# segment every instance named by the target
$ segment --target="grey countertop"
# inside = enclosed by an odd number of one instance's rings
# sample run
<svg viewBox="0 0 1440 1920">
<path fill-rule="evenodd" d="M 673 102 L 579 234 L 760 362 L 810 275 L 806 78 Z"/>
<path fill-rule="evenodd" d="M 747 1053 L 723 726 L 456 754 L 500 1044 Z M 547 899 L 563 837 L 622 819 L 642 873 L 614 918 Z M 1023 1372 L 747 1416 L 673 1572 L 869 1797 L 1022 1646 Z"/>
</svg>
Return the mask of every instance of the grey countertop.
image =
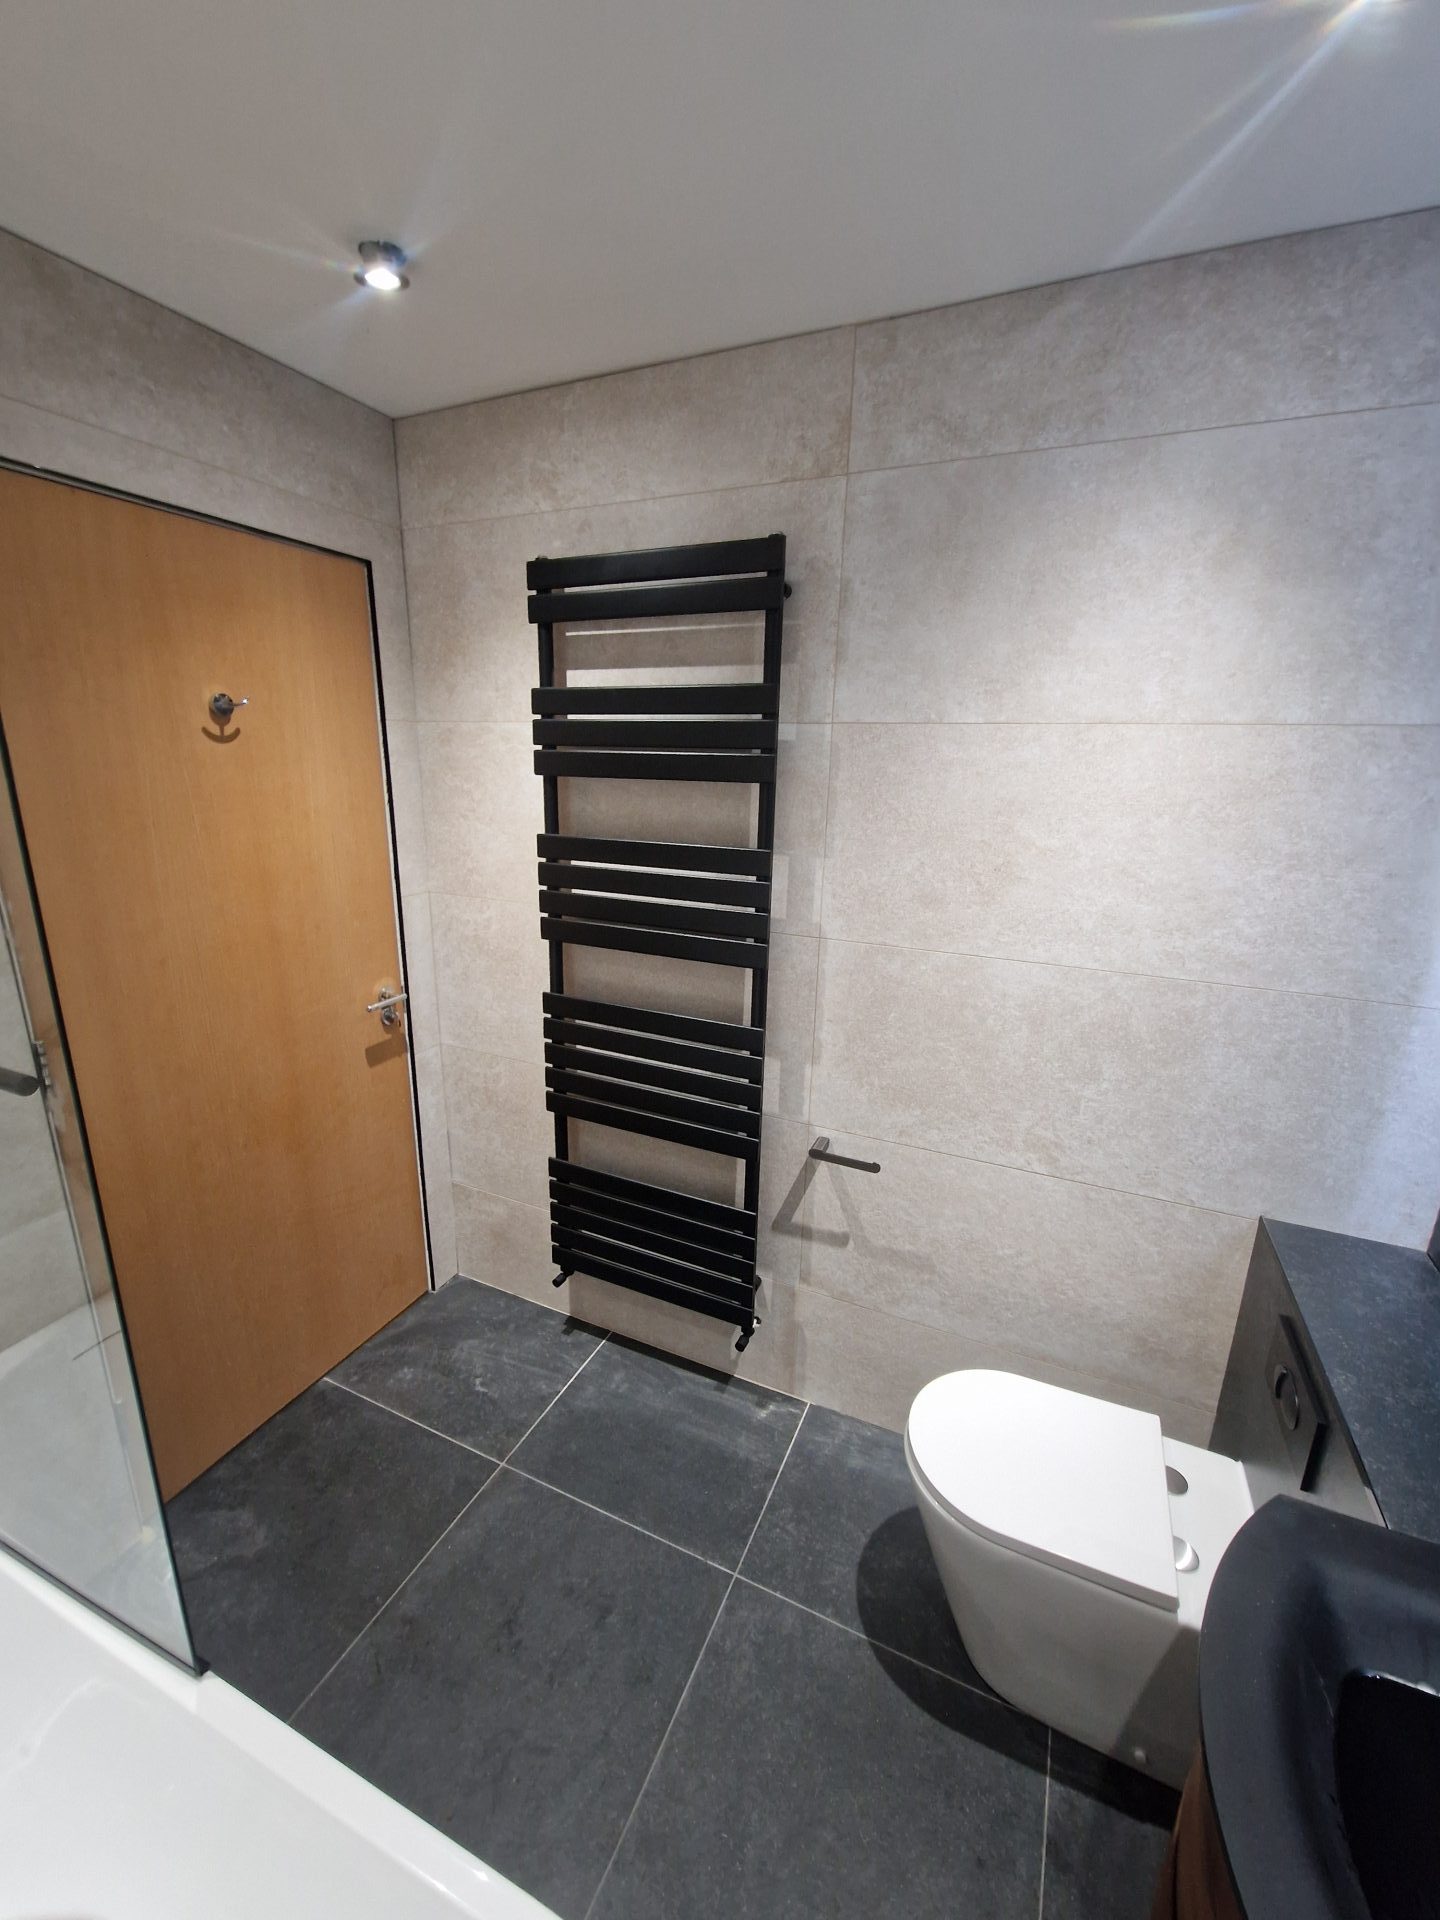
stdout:
<svg viewBox="0 0 1440 1920">
<path fill-rule="evenodd" d="M 1424 1252 L 1268 1219 L 1264 1223 L 1383 1515 L 1391 1527 L 1440 1543 L 1440 1272 Z"/>
</svg>

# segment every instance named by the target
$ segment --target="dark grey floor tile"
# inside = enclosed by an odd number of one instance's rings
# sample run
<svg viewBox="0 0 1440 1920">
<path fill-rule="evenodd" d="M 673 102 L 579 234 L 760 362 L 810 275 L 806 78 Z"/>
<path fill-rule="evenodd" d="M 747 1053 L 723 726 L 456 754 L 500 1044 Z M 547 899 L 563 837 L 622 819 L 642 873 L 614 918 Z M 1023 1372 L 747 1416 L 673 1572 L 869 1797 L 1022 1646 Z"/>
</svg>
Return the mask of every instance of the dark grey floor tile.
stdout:
<svg viewBox="0 0 1440 1920">
<path fill-rule="evenodd" d="M 603 1339 L 599 1332 L 519 1297 L 458 1277 L 437 1292 L 423 1297 L 334 1369 L 331 1377 L 377 1401 L 481 1451 L 500 1458 L 512 1447 Z"/>
<path fill-rule="evenodd" d="M 1045 1792 L 1045 1731 L 998 1702 L 905 1661 L 902 1686 L 863 1639 L 738 1581 L 730 1596 L 596 1905 L 597 1920 L 719 1920 L 834 1920 L 890 1914 L 992 1920 L 1032 1920 L 1037 1911 Z"/>
<path fill-rule="evenodd" d="M 515 1466 L 696 1552 L 733 1568 L 743 1550 L 803 1412 L 802 1402 L 621 1340 L 612 1339 L 515 1453 Z"/>
<path fill-rule="evenodd" d="M 227 1680 L 280 1716 L 290 1715 L 493 1471 L 491 1462 L 323 1380 L 291 1403 L 169 1503 L 167 1511 L 180 1581 L 198 1651 Z"/>
<path fill-rule="evenodd" d="M 1045 1872 L 1043 1920 L 1146 1920 L 1178 1803 L 1177 1793 L 1058 1734 L 1053 1736 Z"/>
<path fill-rule="evenodd" d="M 976 1685 L 984 1685 L 965 1654 L 925 1536 L 899 1435 L 814 1405 L 810 1407 L 743 1565 L 744 1576 L 863 1632 L 876 1641 Z"/>
<path fill-rule="evenodd" d="M 582 1917 L 623 1827 L 726 1589 L 726 1576 L 703 1562 L 504 1469 L 310 1701 L 295 1723 L 310 1738 L 571 1920 Z"/>
</svg>

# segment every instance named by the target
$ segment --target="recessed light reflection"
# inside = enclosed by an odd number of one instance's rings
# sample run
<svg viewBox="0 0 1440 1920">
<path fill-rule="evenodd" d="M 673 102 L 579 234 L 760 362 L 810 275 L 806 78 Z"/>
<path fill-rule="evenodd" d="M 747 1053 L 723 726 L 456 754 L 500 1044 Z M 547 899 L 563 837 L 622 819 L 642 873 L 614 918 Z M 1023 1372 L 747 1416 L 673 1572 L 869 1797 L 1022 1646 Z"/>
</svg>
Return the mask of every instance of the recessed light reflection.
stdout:
<svg viewBox="0 0 1440 1920">
<path fill-rule="evenodd" d="M 364 241 L 358 248 L 361 264 L 353 276 L 357 282 L 377 292 L 392 293 L 408 287 L 409 279 L 403 270 L 406 263 L 406 256 L 396 243 L 385 241 Z"/>
</svg>

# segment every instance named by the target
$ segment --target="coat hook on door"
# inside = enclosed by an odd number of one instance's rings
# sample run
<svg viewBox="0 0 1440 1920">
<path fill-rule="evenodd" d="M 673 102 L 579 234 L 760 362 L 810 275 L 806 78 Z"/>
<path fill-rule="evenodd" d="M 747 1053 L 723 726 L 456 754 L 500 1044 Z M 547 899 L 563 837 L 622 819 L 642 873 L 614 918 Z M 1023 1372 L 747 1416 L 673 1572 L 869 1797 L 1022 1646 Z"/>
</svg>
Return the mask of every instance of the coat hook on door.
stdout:
<svg viewBox="0 0 1440 1920">
<path fill-rule="evenodd" d="M 246 707 L 249 703 L 248 697 L 244 697 L 237 701 L 226 692 L 217 692 L 211 696 L 209 703 L 210 710 L 222 728 L 227 725 L 238 708 Z"/>
</svg>

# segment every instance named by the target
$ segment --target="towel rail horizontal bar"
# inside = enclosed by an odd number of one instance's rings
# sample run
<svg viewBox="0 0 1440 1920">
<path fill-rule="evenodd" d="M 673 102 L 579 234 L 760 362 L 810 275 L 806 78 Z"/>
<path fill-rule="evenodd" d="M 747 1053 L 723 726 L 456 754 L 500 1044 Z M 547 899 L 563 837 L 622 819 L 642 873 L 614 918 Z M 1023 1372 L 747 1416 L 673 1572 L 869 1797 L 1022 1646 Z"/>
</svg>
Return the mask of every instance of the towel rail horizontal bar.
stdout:
<svg viewBox="0 0 1440 1920">
<path fill-rule="evenodd" d="M 562 1094 L 598 1099 L 623 1109 L 662 1115 L 740 1137 L 759 1138 L 757 1112 L 727 1103 L 611 1079 L 601 1072 L 547 1066 L 544 1079 L 548 1088 Z"/>
<path fill-rule="evenodd" d="M 583 1257 L 587 1254 L 614 1262 L 676 1285 L 684 1285 L 733 1301 L 739 1306 L 753 1300 L 755 1283 L 751 1277 L 730 1277 L 695 1268 L 686 1262 L 672 1261 L 659 1254 L 616 1244 L 584 1231 L 563 1227 L 552 1220 L 552 1242 L 566 1254 Z"/>
<path fill-rule="evenodd" d="M 653 932 L 638 928 L 609 926 L 567 918 L 541 918 L 541 937 L 549 941 L 655 955 L 760 970 L 768 967 L 767 947 L 757 942 L 708 938 L 697 935 Z"/>
<path fill-rule="evenodd" d="M 656 1061 L 668 1066 L 723 1077 L 759 1087 L 763 1077 L 763 1061 L 748 1054 L 699 1047 L 667 1038 L 572 1022 L 546 1016 L 541 1023 L 546 1044 L 597 1049 L 607 1053 Z"/>
<path fill-rule="evenodd" d="M 548 778 L 649 779 L 683 782 L 771 784 L 776 778 L 776 757 L 774 753 L 748 752 L 722 753 L 697 751 L 686 753 L 631 751 L 607 751 L 577 748 L 538 748 L 534 754 L 534 773 Z"/>
<path fill-rule="evenodd" d="M 745 1231 L 737 1232 L 702 1221 L 685 1218 L 650 1206 L 641 1206 L 586 1188 L 569 1185 L 553 1179 L 548 1184 L 552 1204 L 593 1216 L 631 1225 L 719 1253 L 732 1253 L 747 1258 L 753 1268 L 757 1246 L 757 1236 L 753 1223 Z"/>
<path fill-rule="evenodd" d="M 768 849 L 719 844 L 658 842 L 542 833 L 537 836 L 537 853 L 541 859 L 560 859 L 638 867 L 656 867 L 680 871 L 752 875 L 767 880 L 772 873 L 773 855 Z"/>
<path fill-rule="evenodd" d="M 684 1015 L 593 999 L 549 990 L 542 995 L 542 1009 L 548 1015 L 676 1038 L 719 1048 L 728 1048 L 759 1057 L 764 1051 L 764 1030 L 694 1015 Z"/>
<path fill-rule="evenodd" d="M 757 1215 L 752 1211 L 653 1183 L 611 1173 L 579 1163 L 552 1157 L 547 1164 L 551 1181 L 642 1206 L 753 1237 L 757 1229 Z"/>
<path fill-rule="evenodd" d="M 713 907 L 629 897 L 615 898 L 600 891 L 540 888 L 539 903 L 542 915 L 698 934 L 712 934 L 731 939 L 767 941 L 770 927 L 769 915 L 746 908 Z"/>
<path fill-rule="evenodd" d="M 678 581 L 657 586 L 623 585 L 595 590 L 542 591 L 529 596 L 528 618 L 531 625 L 573 624 L 625 619 L 692 616 L 719 613 L 762 612 L 782 606 L 784 595 L 783 583 L 777 576 L 752 576 Z"/>
<path fill-rule="evenodd" d="M 607 1102 L 585 1098 L 546 1089 L 547 1111 L 623 1131 L 667 1140 L 749 1163 L 758 1159 L 759 1143 L 756 1139 L 613 1105 Z"/>
<path fill-rule="evenodd" d="M 545 1063 L 558 1069 L 588 1073 L 685 1094 L 756 1112 L 762 1110 L 760 1088 L 738 1080 L 675 1069 L 649 1060 L 619 1057 L 609 1051 L 563 1044 L 546 1043 Z"/>
<path fill-rule="evenodd" d="M 536 719 L 532 723 L 532 744 L 543 747 L 642 750 L 776 751 L 777 722 L 765 719 L 581 718 Z"/>
<path fill-rule="evenodd" d="M 630 1269 L 617 1260 L 607 1260 L 593 1254 L 579 1257 L 572 1251 L 552 1242 L 551 1257 L 562 1269 L 561 1280 L 570 1272 L 580 1271 L 592 1277 L 727 1321 L 745 1330 L 759 1323 L 750 1305 L 713 1295 L 692 1286 L 673 1284 Z"/>
<path fill-rule="evenodd" d="M 551 1207 L 552 1226 L 567 1233 L 583 1233 L 615 1242 L 614 1257 L 624 1259 L 628 1247 L 640 1248 L 649 1253 L 680 1261 L 707 1273 L 754 1284 L 754 1256 L 741 1250 L 725 1251 L 592 1212 L 556 1204 Z"/>
<path fill-rule="evenodd" d="M 767 910 L 771 895 L 768 881 L 644 871 L 543 859 L 537 864 L 540 887 L 564 888 L 577 891 L 674 899 Z"/>
<path fill-rule="evenodd" d="M 538 557 L 527 564 L 527 586 L 532 590 L 618 584 L 773 571 L 784 567 L 785 535 L 776 534 L 756 538 L 558 558 Z"/>
<path fill-rule="evenodd" d="M 542 715 L 620 714 L 698 715 L 703 714 L 776 716 L 779 709 L 779 686 L 763 682 L 717 682 L 696 684 L 588 685 L 534 688 L 531 693 L 531 713 Z"/>
</svg>

